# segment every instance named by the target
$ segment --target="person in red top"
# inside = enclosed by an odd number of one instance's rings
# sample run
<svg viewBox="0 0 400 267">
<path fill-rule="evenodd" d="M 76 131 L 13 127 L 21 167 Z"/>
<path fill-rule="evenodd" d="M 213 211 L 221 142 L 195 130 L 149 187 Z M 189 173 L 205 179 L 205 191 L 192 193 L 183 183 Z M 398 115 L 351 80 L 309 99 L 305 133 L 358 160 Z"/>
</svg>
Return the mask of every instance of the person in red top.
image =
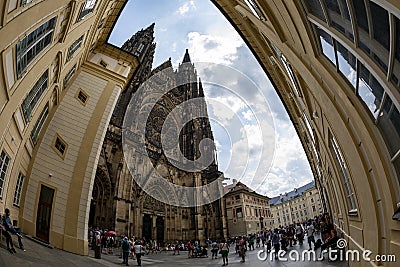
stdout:
<svg viewBox="0 0 400 267">
<path fill-rule="evenodd" d="M 192 256 L 192 245 L 190 241 L 190 239 L 187 243 L 187 246 L 186 244 L 188 251 L 188 258 L 191 258 Z"/>
</svg>

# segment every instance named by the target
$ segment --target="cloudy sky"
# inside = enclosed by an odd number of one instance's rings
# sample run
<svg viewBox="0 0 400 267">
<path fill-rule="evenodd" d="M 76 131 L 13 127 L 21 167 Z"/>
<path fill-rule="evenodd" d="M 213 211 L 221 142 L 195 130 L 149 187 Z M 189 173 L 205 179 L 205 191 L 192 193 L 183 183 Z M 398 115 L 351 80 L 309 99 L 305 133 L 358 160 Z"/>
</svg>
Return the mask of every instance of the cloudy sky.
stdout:
<svg viewBox="0 0 400 267">
<path fill-rule="evenodd" d="M 136 32 L 155 22 L 155 37 L 157 45 L 153 67 L 157 66 L 171 57 L 175 68 L 181 61 L 187 48 L 204 85 L 209 114 L 217 147 L 219 167 L 226 177 L 240 180 L 249 185 L 258 192 L 272 197 L 291 190 L 312 181 L 313 177 L 303 149 L 286 111 L 268 79 L 244 42 L 225 18 L 210 1 L 198 0 L 159 0 L 155 1 L 141 0 L 129 0 L 108 42 L 120 46 Z"/>
</svg>

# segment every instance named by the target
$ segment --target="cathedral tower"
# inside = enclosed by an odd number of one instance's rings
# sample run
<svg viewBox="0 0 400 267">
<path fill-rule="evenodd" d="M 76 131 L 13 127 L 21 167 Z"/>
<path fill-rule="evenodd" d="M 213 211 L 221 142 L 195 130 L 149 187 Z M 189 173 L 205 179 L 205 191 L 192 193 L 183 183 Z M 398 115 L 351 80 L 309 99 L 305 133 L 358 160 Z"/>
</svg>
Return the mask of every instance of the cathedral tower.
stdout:
<svg viewBox="0 0 400 267">
<path fill-rule="evenodd" d="M 155 239 L 159 242 L 181 240 L 198 240 L 203 241 L 208 238 L 224 238 L 223 208 L 220 200 L 207 205 L 195 207 L 182 207 L 169 205 L 161 202 L 144 192 L 133 177 L 145 177 L 146 185 L 152 188 L 156 188 L 151 177 L 153 170 L 162 170 L 162 177 L 176 185 L 191 187 L 198 187 L 214 181 L 223 175 L 218 170 L 215 158 L 215 148 L 213 136 L 207 114 L 207 110 L 202 83 L 198 78 L 196 70 L 187 49 L 179 68 L 174 72 L 170 58 L 151 72 L 155 48 L 154 37 L 154 23 L 147 28 L 133 35 L 121 48 L 136 56 L 140 64 L 125 93 L 121 95 L 109 126 L 97 170 L 96 179 L 93 192 L 93 203 L 90 223 L 95 226 L 115 229 L 118 234 Z M 145 142 L 147 154 L 138 138 L 134 138 L 133 143 L 137 142 L 136 152 L 129 160 L 135 166 L 132 170 L 127 166 L 122 149 L 122 125 L 125 113 L 134 93 L 139 94 L 132 106 L 142 106 L 141 100 L 157 89 L 157 85 L 144 84 L 144 90 L 136 92 L 146 79 L 157 73 L 158 77 L 157 82 L 172 89 L 156 101 L 146 121 Z M 193 99 L 200 100 L 200 104 L 190 108 L 185 109 L 183 113 L 193 119 L 187 120 L 183 116 L 177 120 L 188 121 L 179 132 L 179 148 L 183 157 L 192 162 L 205 155 L 211 163 L 205 170 L 189 172 L 172 164 L 174 160 L 164 153 L 161 143 L 161 131 L 168 114 L 184 102 Z M 212 141 L 201 150 L 199 144 L 205 137 Z M 186 162 L 181 157 L 178 161 Z M 149 157 L 150 161 L 143 159 Z"/>
<path fill-rule="evenodd" d="M 115 109 L 111 120 L 111 124 L 118 127 L 122 127 L 123 120 L 125 113 L 127 107 L 133 94 L 138 88 L 149 76 L 151 72 L 153 61 L 156 45 L 154 41 L 154 30 L 155 22 L 145 29 L 139 31 L 123 44 L 122 49 L 134 55 L 138 58 L 139 63 L 139 67 L 126 90 L 122 93 L 119 99 Z"/>
</svg>

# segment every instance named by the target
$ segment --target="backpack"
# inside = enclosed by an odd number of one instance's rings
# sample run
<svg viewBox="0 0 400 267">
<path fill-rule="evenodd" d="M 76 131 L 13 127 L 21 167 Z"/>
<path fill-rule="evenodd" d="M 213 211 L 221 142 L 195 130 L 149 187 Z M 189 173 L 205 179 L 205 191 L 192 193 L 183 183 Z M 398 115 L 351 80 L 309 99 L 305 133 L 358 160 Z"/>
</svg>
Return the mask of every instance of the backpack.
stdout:
<svg viewBox="0 0 400 267">
<path fill-rule="evenodd" d="M 129 242 L 126 240 L 125 239 L 122 243 L 122 249 L 125 250 L 129 250 L 130 249 Z"/>
<path fill-rule="evenodd" d="M 272 239 L 274 244 L 279 244 L 279 235 L 275 233 L 274 232 Z"/>
</svg>

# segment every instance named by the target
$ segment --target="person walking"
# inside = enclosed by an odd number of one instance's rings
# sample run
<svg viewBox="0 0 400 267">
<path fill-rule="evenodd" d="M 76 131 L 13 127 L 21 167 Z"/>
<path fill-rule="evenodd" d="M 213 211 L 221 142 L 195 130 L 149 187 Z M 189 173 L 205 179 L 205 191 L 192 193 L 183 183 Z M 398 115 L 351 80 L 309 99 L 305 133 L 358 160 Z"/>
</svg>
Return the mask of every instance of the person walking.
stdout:
<svg viewBox="0 0 400 267">
<path fill-rule="evenodd" d="M 137 259 L 138 266 L 141 266 L 141 257 L 144 253 L 144 249 L 140 240 L 139 240 L 135 242 L 135 246 L 134 246 L 136 257 L 136 261 Z"/>
<path fill-rule="evenodd" d="M 311 220 L 308 221 L 307 230 L 307 239 L 309 246 L 309 250 L 312 250 L 311 243 L 313 243 L 315 247 L 315 241 L 314 234 L 315 230 L 313 225 L 311 221 Z"/>
<path fill-rule="evenodd" d="M 278 229 L 275 229 L 273 234 L 272 235 L 272 241 L 274 248 L 274 253 L 275 259 L 278 259 L 278 255 L 280 248 L 280 240 L 279 236 Z"/>
<path fill-rule="evenodd" d="M 241 262 L 243 263 L 245 262 L 245 258 L 247 249 L 247 243 L 245 238 L 244 236 L 240 239 L 239 244 L 240 255 L 242 259 Z"/>
<path fill-rule="evenodd" d="M 228 261 L 229 247 L 226 241 L 224 242 L 223 242 L 221 246 L 220 253 L 222 257 L 223 261 L 223 265 L 221 266 L 225 266 L 228 265 Z"/>
<path fill-rule="evenodd" d="M 213 258 L 217 259 L 218 249 L 218 243 L 215 241 L 214 240 L 211 244 L 212 259 L 215 259 Z"/>
<path fill-rule="evenodd" d="M 129 266 L 128 262 L 130 250 L 130 240 L 129 242 L 128 237 L 125 236 L 121 244 L 123 256 L 123 260 L 122 264 L 126 264 L 126 266 Z"/>
<path fill-rule="evenodd" d="M 189 240 L 186 245 L 187 246 L 188 254 L 188 258 L 191 258 L 193 256 L 192 249 L 192 245 L 190 240 Z"/>
<path fill-rule="evenodd" d="M 299 240 L 299 245 L 302 245 L 303 243 L 303 238 L 304 232 L 303 234 L 303 229 L 300 223 L 298 223 L 296 229 L 296 235 L 298 242 Z"/>
<path fill-rule="evenodd" d="M 177 240 L 174 246 L 174 251 L 173 255 L 176 255 L 176 252 L 179 256 L 180 254 L 180 249 L 181 245 L 180 247 L 180 242 Z"/>
</svg>

